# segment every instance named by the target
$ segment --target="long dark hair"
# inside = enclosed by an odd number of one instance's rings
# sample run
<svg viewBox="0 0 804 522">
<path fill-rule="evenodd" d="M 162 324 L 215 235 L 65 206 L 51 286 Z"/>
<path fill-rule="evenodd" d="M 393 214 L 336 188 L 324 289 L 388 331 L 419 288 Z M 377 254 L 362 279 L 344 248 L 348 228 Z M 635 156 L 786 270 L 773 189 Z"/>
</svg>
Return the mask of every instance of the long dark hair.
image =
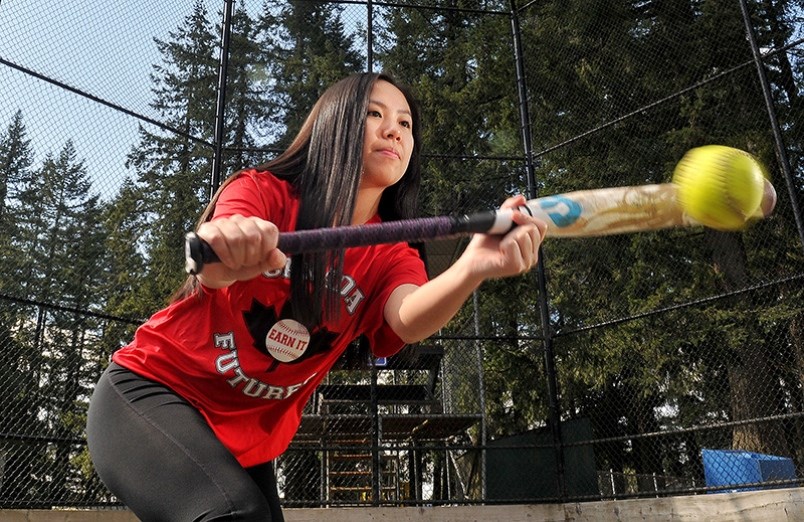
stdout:
<svg viewBox="0 0 804 522">
<path fill-rule="evenodd" d="M 383 221 L 412 218 L 416 215 L 421 177 L 421 134 L 418 104 L 409 90 L 384 73 L 362 73 L 349 76 L 332 85 L 322 94 L 289 147 L 275 159 L 257 166 L 256 170 L 267 171 L 292 183 L 300 199 L 297 230 L 347 225 L 351 223 L 362 171 L 362 155 L 366 118 L 371 90 L 378 80 L 389 82 L 403 92 L 412 114 L 413 150 L 408 168 L 401 179 L 382 193 L 378 213 Z M 291 266 L 291 300 L 294 318 L 311 328 L 337 313 L 344 252 L 338 251 L 298 254 L 293 256 Z M 201 216 L 199 224 L 211 219 L 218 196 L 228 183 L 237 177 L 236 173 L 223 183 Z M 183 297 L 192 292 L 195 282 L 189 280 L 175 297 Z"/>
</svg>

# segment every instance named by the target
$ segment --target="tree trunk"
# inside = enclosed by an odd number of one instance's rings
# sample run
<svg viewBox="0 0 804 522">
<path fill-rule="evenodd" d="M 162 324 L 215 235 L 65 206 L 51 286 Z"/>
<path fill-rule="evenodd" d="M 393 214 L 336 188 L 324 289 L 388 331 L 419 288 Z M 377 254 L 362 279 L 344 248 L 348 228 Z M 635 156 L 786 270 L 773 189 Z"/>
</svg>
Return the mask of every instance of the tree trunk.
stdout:
<svg viewBox="0 0 804 522">
<path fill-rule="evenodd" d="M 774 366 L 772 350 L 768 350 L 768 345 L 761 327 L 753 317 L 738 326 L 748 332 L 731 347 L 731 354 L 726 362 L 730 387 L 731 420 L 736 421 L 765 418 L 780 412 L 778 398 L 782 395 Z M 722 276 L 724 292 L 736 291 L 747 287 L 749 283 L 746 258 L 742 238 L 739 234 L 707 231 L 707 236 L 713 251 L 714 270 Z M 779 455 L 790 455 L 783 428 L 779 424 L 764 422 L 751 422 L 734 426 L 732 436 L 732 448 L 737 449 Z M 745 307 L 734 298 L 734 310 L 751 307 L 751 302 Z"/>
</svg>

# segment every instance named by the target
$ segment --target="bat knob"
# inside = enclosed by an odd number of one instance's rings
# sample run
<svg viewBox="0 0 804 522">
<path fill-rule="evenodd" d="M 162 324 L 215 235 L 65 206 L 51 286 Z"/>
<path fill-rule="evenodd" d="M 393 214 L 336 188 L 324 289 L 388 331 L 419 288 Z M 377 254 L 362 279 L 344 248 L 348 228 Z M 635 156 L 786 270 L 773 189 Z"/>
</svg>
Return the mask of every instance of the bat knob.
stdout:
<svg viewBox="0 0 804 522">
<path fill-rule="evenodd" d="M 197 275 L 202 271 L 205 264 L 210 263 L 219 262 L 220 260 L 212 248 L 194 232 L 188 232 L 185 237 L 185 271 L 190 275 Z"/>
</svg>

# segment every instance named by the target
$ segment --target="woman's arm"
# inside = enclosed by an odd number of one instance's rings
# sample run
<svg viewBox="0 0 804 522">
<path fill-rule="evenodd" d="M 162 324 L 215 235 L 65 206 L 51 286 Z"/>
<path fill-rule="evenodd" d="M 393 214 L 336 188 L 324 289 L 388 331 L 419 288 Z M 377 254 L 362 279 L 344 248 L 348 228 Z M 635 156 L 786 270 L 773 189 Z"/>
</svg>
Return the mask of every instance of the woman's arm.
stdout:
<svg viewBox="0 0 804 522">
<path fill-rule="evenodd" d="M 420 287 L 413 285 L 403 285 L 394 290 L 385 305 L 384 317 L 397 335 L 407 343 L 414 343 L 433 335 L 449 321 L 484 280 L 519 275 L 531 269 L 538 261 L 538 250 L 547 228 L 544 222 L 515 211 L 512 218 L 518 226 L 503 236 L 475 235 L 461 257 L 443 273 Z M 507 199 L 501 208 L 515 208 L 526 203 L 523 195 Z"/>
</svg>

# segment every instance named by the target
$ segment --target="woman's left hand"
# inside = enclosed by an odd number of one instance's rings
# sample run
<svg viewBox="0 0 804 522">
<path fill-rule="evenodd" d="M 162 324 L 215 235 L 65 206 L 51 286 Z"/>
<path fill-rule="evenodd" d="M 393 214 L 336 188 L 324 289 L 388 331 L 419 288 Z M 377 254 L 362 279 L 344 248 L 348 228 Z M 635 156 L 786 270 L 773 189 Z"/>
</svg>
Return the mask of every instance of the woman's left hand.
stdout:
<svg viewBox="0 0 804 522">
<path fill-rule="evenodd" d="M 512 219 L 517 226 L 504 235 L 475 234 L 461 257 L 443 272 L 420 287 L 413 285 L 401 285 L 389 296 L 384 311 L 384 318 L 402 340 L 408 343 L 417 342 L 428 337 L 444 326 L 453 317 L 471 294 L 485 279 L 506 277 L 522 274 L 537 264 L 539 247 L 547 229 L 546 223 L 516 210 L 517 206 L 523 206 L 526 200 L 522 195 L 506 199 L 501 208 L 513 210 Z"/>
<path fill-rule="evenodd" d="M 507 199 L 500 208 L 507 209 L 513 209 L 512 219 L 517 226 L 504 235 L 475 234 L 463 255 L 469 263 L 471 272 L 482 279 L 507 277 L 522 274 L 537 264 L 539 247 L 547 232 L 547 223 L 515 209 L 526 204 L 525 196 L 519 195 Z"/>
</svg>

